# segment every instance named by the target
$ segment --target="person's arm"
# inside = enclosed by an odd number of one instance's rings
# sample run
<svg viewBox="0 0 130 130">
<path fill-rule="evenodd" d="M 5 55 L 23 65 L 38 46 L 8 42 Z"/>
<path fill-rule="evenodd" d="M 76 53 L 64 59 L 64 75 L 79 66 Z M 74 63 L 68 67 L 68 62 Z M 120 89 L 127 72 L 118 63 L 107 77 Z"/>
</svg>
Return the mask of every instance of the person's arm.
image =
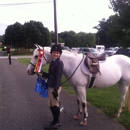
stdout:
<svg viewBox="0 0 130 130">
<path fill-rule="evenodd" d="M 56 68 L 56 78 L 54 86 L 54 90 L 57 91 L 59 89 L 61 81 L 63 69 L 63 63 L 61 62 L 59 62 Z"/>
</svg>

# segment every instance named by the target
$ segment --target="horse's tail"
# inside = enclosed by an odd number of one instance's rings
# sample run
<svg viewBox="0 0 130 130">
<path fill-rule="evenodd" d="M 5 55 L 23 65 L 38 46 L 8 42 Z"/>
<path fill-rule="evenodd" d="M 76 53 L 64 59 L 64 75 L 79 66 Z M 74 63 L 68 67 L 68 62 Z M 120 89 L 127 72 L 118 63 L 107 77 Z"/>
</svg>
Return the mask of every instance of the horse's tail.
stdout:
<svg viewBox="0 0 130 130">
<path fill-rule="evenodd" d="M 128 107 L 128 111 L 130 111 L 130 85 L 127 92 L 127 99 Z"/>
</svg>

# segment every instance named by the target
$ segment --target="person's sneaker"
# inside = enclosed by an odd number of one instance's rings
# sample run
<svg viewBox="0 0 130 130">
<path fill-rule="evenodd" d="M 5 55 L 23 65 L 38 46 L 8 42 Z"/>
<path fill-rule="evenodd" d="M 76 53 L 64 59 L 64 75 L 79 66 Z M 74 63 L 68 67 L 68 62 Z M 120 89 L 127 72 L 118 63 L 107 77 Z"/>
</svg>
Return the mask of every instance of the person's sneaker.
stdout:
<svg viewBox="0 0 130 130">
<path fill-rule="evenodd" d="M 48 130 L 51 129 L 58 129 L 60 127 L 58 126 L 57 125 L 52 123 L 52 124 L 47 125 L 43 128 L 47 130 L 48 128 Z"/>
<path fill-rule="evenodd" d="M 59 122 L 54 125 L 61 126 L 61 122 Z M 54 122 L 49 122 L 49 126 L 50 125 Z"/>
</svg>

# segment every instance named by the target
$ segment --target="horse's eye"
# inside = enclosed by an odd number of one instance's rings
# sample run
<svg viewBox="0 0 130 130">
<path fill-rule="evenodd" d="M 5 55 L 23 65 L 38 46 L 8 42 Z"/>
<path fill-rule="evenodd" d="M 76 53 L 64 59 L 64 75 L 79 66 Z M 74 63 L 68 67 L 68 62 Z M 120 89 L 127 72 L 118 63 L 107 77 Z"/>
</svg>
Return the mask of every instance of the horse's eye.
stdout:
<svg viewBox="0 0 130 130">
<path fill-rule="evenodd" d="M 38 55 L 34 55 L 36 56 L 33 58 L 38 59 Z"/>
</svg>

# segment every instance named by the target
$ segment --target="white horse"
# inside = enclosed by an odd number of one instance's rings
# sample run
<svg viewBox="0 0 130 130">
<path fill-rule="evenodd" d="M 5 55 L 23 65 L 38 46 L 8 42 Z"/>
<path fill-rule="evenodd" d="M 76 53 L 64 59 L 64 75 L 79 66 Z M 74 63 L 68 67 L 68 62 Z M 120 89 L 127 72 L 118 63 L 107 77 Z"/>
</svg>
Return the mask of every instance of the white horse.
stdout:
<svg viewBox="0 0 130 130">
<path fill-rule="evenodd" d="M 90 81 L 90 73 L 87 67 L 85 68 L 83 67 L 85 67 L 84 63 L 85 55 L 81 54 L 74 54 L 70 52 L 63 50 L 63 52 L 60 58 L 63 61 L 64 65 L 63 76 L 64 74 L 67 80 L 68 78 L 68 82 L 74 89 L 77 97 L 78 107 L 78 111 L 76 115 L 75 114 L 74 119 L 79 119 L 81 115 L 82 112 L 84 112 L 84 117 L 82 121 L 81 120 L 80 125 L 86 125 L 87 123 L 88 112 L 87 109 L 86 90 Z M 125 100 L 127 92 L 129 92 L 130 92 L 129 85 L 130 87 L 130 58 L 127 57 L 122 55 L 113 55 L 115 56 L 107 57 L 107 58 L 105 62 L 100 63 L 100 68 L 101 76 L 100 74 L 96 74 L 96 80 L 94 86 L 95 87 L 101 88 L 105 88 L 113 85 L 117 83 L 120 91 L 121 93 L 121 100 L 119 109 L 117 115 L 116 113 L 116 117 L 119 118 L 120 115 L 124 106 L 125 106 Z M 27 73 L 30 75 L 34 74 L 34 68 L 36 64 L 37 59 L 39 54 L 39 49 L 44 51 L 43 60 L 43 66 L 46 64 L 51 62 L 52 61 L 52 57 L 50 53 L 50 49 L 49 47 L 45 47 L 37 46 L 38 47 L 34 50 L 32 59 L 31 59 L 30 63 L 27 68 Z"/>
</svg>

